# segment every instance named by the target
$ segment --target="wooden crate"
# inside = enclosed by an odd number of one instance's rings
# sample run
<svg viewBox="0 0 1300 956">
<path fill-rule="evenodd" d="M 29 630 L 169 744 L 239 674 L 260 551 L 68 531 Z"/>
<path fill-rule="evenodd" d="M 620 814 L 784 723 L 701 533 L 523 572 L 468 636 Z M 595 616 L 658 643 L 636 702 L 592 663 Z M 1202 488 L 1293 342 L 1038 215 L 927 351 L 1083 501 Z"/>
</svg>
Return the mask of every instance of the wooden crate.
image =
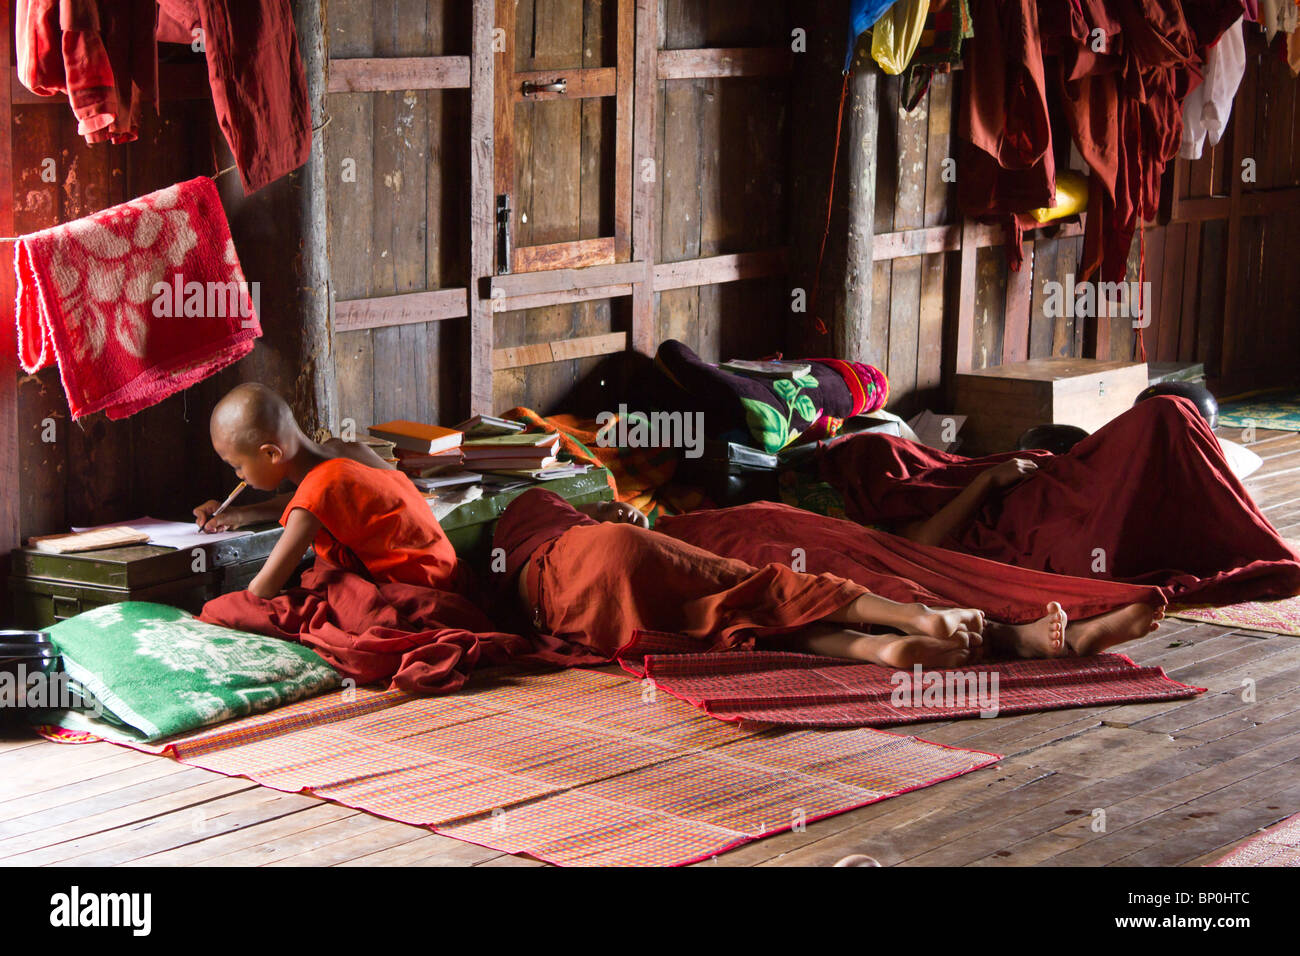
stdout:
<svg viewBox="0 0 1300 956">
<path fill-rule="evenodd" d="M 969 416 L 962 433 L 962 454 L 985 454 L 1015 449 L 1020 435 L 1030 427 L 1042 424 L 1069 424 L 1093 432 L 1132 406 L 1138 394 L 1148 386 L 1148 371 L 1145 363 L 1074 358 L 1049 358 L 1004 365 L 956 375 L 956 414 Z"/>
</svg>

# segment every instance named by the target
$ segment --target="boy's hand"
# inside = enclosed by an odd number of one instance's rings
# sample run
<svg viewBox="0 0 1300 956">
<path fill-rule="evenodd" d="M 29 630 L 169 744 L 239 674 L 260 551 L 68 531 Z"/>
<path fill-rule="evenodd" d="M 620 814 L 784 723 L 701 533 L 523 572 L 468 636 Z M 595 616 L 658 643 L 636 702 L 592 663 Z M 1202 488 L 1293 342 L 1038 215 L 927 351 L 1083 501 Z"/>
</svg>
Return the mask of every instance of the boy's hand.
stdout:
<svg viewBox="0 0 1300 956">
<path fill-rule="evenodd" d="M 213 519 L 212 514 L 220 507 L 220 501 L 210 500 L 192 510 L 200 531 L 211 533 L 235 530 L 250 522 L 248 516 L 243 508 L 236 506 L 229 507 Z"/>
<path fill-rule="evenodd" d="M 647 516 L 634 507 L 626 503 L 617 501 L 604 501 L 593 506 L 586 512 L 599 521 L 615 523 L 631 523 L 643 528 L 649 529 L 649 521 Z"/>
<path fill-rule="evenodd" d="M 1020 482 L 1035 473 L 1038 469 L 1037 463 L 1030 459 L 1014 458 L 1001 463 L 989 469 L 983 473 L 991 487 L 998 489 L 1006 489 Z"/>
</svg>

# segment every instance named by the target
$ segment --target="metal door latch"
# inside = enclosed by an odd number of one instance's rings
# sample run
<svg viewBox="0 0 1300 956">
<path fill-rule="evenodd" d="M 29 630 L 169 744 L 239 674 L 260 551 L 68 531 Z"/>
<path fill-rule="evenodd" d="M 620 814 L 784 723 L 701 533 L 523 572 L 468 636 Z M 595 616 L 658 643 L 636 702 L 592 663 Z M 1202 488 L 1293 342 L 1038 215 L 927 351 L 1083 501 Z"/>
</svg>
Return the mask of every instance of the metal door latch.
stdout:
<svg viewBox="0 0 1300 956">
<path fill-rule="evenodd" d="M 527 81 L 522 84 L 522 93 L 525 97 L 532 96 L 542 93 L 548 93 L 563 94 L 567 93 L 567 79 L 562 78 L 549 83 L 538 83 Z"/>
<path fill-rule="evenodd" d="M 511 210 L 509 194 L 500 194 L 497 198 L 496 213 L 497 267 L 496 271 L 498 275 L 510 274 L 511 270 Z"/>
</svg>

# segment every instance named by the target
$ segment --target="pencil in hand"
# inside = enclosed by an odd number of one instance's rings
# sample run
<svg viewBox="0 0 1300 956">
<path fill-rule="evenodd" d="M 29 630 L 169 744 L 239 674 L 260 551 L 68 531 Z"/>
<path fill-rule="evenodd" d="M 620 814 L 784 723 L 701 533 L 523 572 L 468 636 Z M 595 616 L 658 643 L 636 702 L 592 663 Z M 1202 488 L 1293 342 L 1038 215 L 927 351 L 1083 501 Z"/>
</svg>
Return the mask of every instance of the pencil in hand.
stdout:
<svg viewBox="0 0 1300 956">
<path fill-rule="evenodd" d="M 214 518 L 222 514 L 241 493 L 246 489 L 247 485 L 246 481 L 241 481 L 224 501 L 218 507 L 203 523 L 201 530 L 206 530 L 208 523 Z"/>
</svg>

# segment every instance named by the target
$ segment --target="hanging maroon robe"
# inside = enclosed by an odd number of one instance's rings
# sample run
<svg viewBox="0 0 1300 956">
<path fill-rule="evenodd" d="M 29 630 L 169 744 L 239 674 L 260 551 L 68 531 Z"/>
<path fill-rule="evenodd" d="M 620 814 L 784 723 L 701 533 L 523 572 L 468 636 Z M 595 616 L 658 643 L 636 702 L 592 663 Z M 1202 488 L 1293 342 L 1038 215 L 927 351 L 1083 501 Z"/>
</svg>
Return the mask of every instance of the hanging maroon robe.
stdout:
<svg viewBox="0 0 1300 956">
<path fill-rule="evenodd" d="M 1030 569 L 1159 586 L 1171 601 L 1222 604 L 1300 594 L 1300 558 L 1265 518 L 1227 464 L 1218 441 L 1188 399 L 1158 396 L 1138 404 L 1060 457 L 1042 451 L 1010 452 L 971 460 L 939 452 L 906 440 L 873 434 L 856 436 L 832 447 L 822 458 L 822 477 L 843 493 L 850 518 L 866 524 L 901 524 L 935 515 L 982 471 L 1010 457 L 1037 459 L 1039 472 L 1000 495 L 991 496 L 970 525 L 945 545 L 963 552 Z"/>
</svg>

